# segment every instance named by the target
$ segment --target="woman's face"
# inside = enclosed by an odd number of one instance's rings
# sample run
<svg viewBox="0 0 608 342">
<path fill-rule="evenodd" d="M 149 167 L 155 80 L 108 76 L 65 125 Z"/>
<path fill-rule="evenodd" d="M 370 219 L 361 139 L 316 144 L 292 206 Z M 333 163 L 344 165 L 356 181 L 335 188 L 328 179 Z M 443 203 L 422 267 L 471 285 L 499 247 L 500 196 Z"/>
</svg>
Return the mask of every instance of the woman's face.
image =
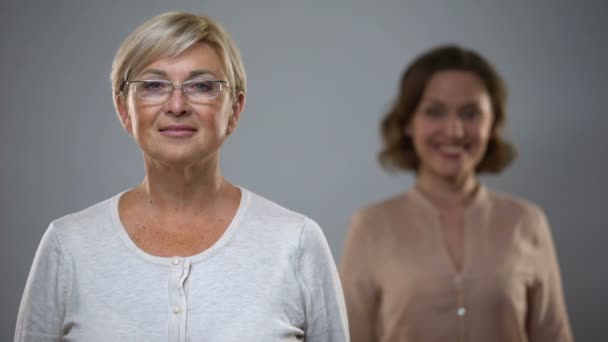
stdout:
<svg viewBox="0 0 608 342">
<path fill-rule="evenodd" d="M 420 161 L 418 171 L 419 175 L 429 174 L 448 179 L 459 179 L 474 175 L 476 167 L 484 156 L 491 133 L 491 128 L 493 117 L 490 95 L 479 77 L 471 72 L 455 70 L 436 72 L 428 82 L 420 102 L 409 125 L 405 127 L 406 133 L 412 138 L 416 154 Z"/>
<path fill-rule="evenodd" d="M 155 91 L 160 83 L 150 83 L 146 84 L 135 82 L 130 87 L 126 99 L 118 98 L 119 112 L 124 127 L 134 138 L 147 157 L 162 163 L 175 164 L 190 164 L 208 160 L 213 157 L 217 158 L 219 149 L 226 137 L 235 129 L 245 101 L 245 96 L 240 92 L 233 102 L 228 86 L 222 83 L 223 89 L 214 98 L 203 101 L 185 97 L 181 89 L 174 89 L 169 98 L 165 102 L 151 101 L 139 98 L 145 88 Z M 162 58 L 145 67 L 132 81 L 145 80 L 168 81 L 176 85 L 181 85 L 188 81 L 226 80 L 221 61 L 215 50 L 207 43 L 198 43 L 174 58 Z M 193 87 L 195 92 L 204 87 Z M 189 84 L 199 84 L 197 81 Z"/>
</svg>

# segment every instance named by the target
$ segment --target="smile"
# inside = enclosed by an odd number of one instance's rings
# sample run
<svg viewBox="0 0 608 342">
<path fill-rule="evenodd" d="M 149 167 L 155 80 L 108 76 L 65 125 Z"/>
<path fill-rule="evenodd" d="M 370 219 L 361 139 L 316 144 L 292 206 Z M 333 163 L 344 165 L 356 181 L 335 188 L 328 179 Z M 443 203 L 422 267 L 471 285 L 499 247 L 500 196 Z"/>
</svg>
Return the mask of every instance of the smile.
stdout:
<svg viewBox="0 0 608 342">
<path fill-rule="evenodd" d="M 170 137 L 188 137 L 193 135 L 198 131 L 194 127 L 186 125 L 171 125 L 163 127 L 159 130 L 162 135 Z"/>
<path fill-rule="evenodd" d="M 438 149 L 442 156 L 446 157 L 447 158 L 458 158 L 467 152 L 467 146 L 457 145 L 440 145 L 439 144 Z"/>
</svg>

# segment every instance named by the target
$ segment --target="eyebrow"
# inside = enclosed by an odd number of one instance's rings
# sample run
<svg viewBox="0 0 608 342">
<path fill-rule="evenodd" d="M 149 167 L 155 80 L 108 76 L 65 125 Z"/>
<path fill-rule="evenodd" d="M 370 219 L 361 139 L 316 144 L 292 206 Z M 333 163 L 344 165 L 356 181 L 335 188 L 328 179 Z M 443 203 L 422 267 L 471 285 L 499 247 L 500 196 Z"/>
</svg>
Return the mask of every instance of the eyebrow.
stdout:
<svg viewBox="0 0 608 342">
<path fill-rule="evenodd" d="M 483 110 L 483 106 L 477 102 L 475 101 L 473 102 L 467 102 L 459 106 L 458 109 L 459 111 L 464 110 L 474 109 L 475 110 Z M 425 100 L 421 100 L 420 104 L 424 104 L 428 106 L 438 106 L 444 108 L 446 107 L 445 103 L 440 100 L 436 98 L 430 98 Z"/>
<path fill-rule="evenodd" d="M 189 78 L 192 78 L 197 76 L 210 75 L 214 76 L 216 75 L 212 72 L 208 70 L 194 70 L 189 73 Z"/>
<path fill-rule="evenodd" d="M 481 109 L 481 105 L 475 102 L 469 102 L 471 103 L 466 103 L 459 108 L 461 109 Z"/>
<path fill-rule="evenodd" d="M 212 71 L 208 70 L 200 69 L 201 70 L 196 70 L 190 71 L 188 78 L 189 79 L 199 76 L 208 75 L 216 76 L 215 75 Z M 143 72 L 142 75 L 151 74 L 168 78 L 168 75 L 165 71 L 157 69 L 148 69 Z"/>
<path fill-rule="evenodd" d="M 444 102 L 438 99 L 434 98 L 428 98 L 424 99 L 424 98 L 420 100 L 421 105 L 423 103 L 424 103 L 428 105 L 434 105 L 445 106 Z"/>
</svg>

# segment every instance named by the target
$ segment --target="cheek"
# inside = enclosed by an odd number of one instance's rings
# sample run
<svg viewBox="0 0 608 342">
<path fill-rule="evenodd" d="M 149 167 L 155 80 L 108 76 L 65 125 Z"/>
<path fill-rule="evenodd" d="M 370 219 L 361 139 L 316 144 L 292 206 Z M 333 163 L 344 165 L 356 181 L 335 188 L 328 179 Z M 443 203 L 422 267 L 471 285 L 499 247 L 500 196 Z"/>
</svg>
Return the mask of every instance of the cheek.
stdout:
<svg viewBox="0 0 608 342">
<path fill-rule="evenodd" d="M 471 124 L 469 128 L 470 135 L 472 139 L 479 143 L 483 145 L 487 143 L 490 137 L 491 133 L 491 122 L 488 120 L 483 120 L 483 121 Z"/>
<path fill-rule="evenodd" d="M 229 124 L 231 116 L 232 116 L 232 108 L 230 104 L 226 104 L 218 108 L 216 113 L 215 114 L 215 119 L 217 122 L 218 127 L 220 131 L 224 132 Z"/>
<path fill-rule="evenodd" d="M 132 111 L 130 116 L 131 120 L 131 125 L 132 135 L 137 139 L 142 139 L 148 135 L 153 134 L 154 128 L 154 124 L 156 116 L 148 110 L 136 109 Z"/>
<path fill-rule="evenodd" d="M 487 145 L 492 134 L 492 129 L 490 124 L 489 124 L 483 128 L 480 133 L 480 139 L 484 145 Z"/>
<path fill-rule="evenodd" d="M 150 124 L 154 122 L 161 111 L 158 105 L 131 104 L 130 107 L 130 116 L 134 126 L 145 126 Z"/>
<path fill-rule="evenodd" d="M 436 126 L 432 123 L 420 120 L 416 124 L 412 126 L 412 128 L 410 136 L 413 140 L 414 144 L 419 146 L 420 148 L 424 148 L 424 146 L 430 144 L 434 135 L 437 130 Z"/>
<path fill-rule="evenodd" d="M 431 156 L 434 155 L 432 137 L 433 136 L 432 132 L 425 127 L 417 127 L 410 136 L 411 137 L 415 153 L 419 159 L 427 159 Z"/>
<path fill-rule="evenodd" d="M 198 113 L 198 118 L 201 125 L 207 129 L 212 130 L 216 134 L 220 134 L 222 131 L 222 127 L 224 127 L 226 119 L 224 117 L 223 113 L 218 111 L 208 108 L 203 110 Z"/>
<path fill-rule="evenodd" d="M 130 119 L 131 117 L 131 124 L 134 131 L 135 132 L 137 132 L 141 127 L 145 125 L 144 115 L 142 115 L 142 111 L 135 109 L 131 112 Z"/>
</svg>

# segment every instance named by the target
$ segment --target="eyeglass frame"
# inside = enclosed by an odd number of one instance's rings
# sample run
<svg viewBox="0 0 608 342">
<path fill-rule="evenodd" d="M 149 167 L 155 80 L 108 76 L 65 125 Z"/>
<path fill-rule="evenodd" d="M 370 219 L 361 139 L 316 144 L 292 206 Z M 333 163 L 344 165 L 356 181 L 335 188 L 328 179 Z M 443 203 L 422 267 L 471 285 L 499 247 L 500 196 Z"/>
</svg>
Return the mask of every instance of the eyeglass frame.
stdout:
<svg viewBox="0 0 608 342">
<path fill-rule="evenodd" d="M 123 90 L 123 95 L 132 83 L 133 84 L 148 82 L 158 82 L 171 85 L 171 89 L 166 100 L 157 103 L 160 104 L 167 102 L 171 97 L 175 89 L 181 90 L 185 98 L 188 102 L 199 103 L 205 103 L 203 102 L 191 101 L 188 94 L 183 86 L 186 84 L 203 81 L 206 82 L 218 83 L 221 85 L 220 89 L 214 97 L 209 98 L 209 100 L 215 99 L 224 89 L 224 85 L 229 92 L 230 90 L 230 82 L 227 80 L 217 80 L 195 79 L 187 80 L 180 84 L 175 84 L 169 80 L 155 79 L 146 79 L 140 80 L 126 81 Z M 145 101 L 150 101 L 145 99 L 144 99 L 135 95 L 139 99 Z"/>
</svg>

